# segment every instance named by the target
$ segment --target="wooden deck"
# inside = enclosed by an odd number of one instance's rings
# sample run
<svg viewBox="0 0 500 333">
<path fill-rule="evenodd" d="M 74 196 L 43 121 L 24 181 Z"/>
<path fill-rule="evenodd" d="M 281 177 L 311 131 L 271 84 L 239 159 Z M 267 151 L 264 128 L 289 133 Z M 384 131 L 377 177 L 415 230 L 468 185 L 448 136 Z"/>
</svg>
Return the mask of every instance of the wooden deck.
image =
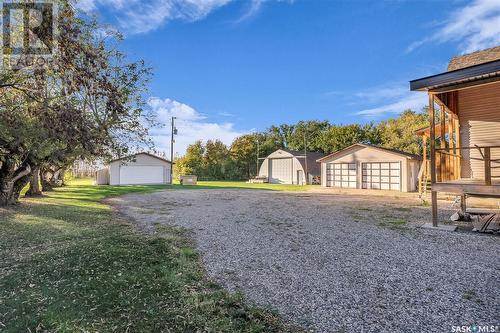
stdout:
<svg viewBox="0 0 500 333">
<path fill-rule="evenodd" d="M 445 192 L 451 193 L 464 194 L 476 196 L 481 196 L 500 197 L 500 178 L 492 179 L 492 185 L 490 186 L 485 185 L 484 179 L 480 179 L 462 178 L 462 179 L 446 181 L 446 182 L 433 183 L 431 187 L 432 187 L 432 191 Z"/>
</svg>

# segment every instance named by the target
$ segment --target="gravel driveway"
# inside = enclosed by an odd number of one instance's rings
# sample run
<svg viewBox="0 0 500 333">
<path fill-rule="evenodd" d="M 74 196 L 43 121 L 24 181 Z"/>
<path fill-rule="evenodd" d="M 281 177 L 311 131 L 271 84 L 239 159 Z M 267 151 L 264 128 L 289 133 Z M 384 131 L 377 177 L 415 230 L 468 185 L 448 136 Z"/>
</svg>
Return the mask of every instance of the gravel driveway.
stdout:
<svg viewBox="0 0 500 333">
<path fill-rule="evenodd" d="M 181 226 L 192 230 L 207 270 L 211 277 L 230 291 L 242 291 L 248 299 L 256 304 L 276 309 L 288 320 L 305 328 L 320 332 L 452 332 L 452 326 L 472 325 L 500 325 L 500 237 L 462 232 L 439 232 L 415 228 L 430 218 L 430 208 L 419 206 L 418 202 L 403 198 L 280 192 L 245 190 L 181 190 L 120 197 L 112 201 L 122 212 L 136 220 L 143 228 L 150 229 L 157 223 Z"/>
</svg>

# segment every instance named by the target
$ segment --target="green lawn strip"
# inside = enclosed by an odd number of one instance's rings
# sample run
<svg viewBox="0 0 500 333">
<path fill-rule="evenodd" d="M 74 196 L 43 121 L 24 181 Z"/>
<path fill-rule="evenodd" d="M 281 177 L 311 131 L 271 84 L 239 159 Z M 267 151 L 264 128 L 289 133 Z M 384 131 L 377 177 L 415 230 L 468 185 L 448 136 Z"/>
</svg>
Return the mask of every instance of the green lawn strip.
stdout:
<svg viewBox="0 0 500 333">
<path fill-rule="evenodd" d="M 290 191 L 295 192 L 306 191 L 321 187 L 318 185 L 305 185 L 283 184 L 268 184 L 270 183 L 259 184 L 247 183 L 243 181 L 200 181 L 195 185 L 180 185 L 178 182 L 171 185 L 136 185 L 114 186 L 102 185 L 93 187 L 91 179 L 84 179 L 72 182 L 72 187 L 66 190 L 73 193 L 72 195 L 66 194 L 64 198 L 85 199 L 93 201 L 109 197 L 130 193 L 134 193 L 149 192 L 157 190 L 163 190 L 167 189 L 182 190 L 211 189 L 240 189 L 257 190 L 280 191 Z M 85 189 L 85 191 L 80 190 Z"/>
<path fill-rule="evenodd" d="M 207 279 L 198 255 L 183 229 L 162 226 L 155 235 L 144 235 L 114 213 L 111 208 L 99 202 L 106 197 L 128 193 L 145 193 L 166 188 L 161 186 L 94 187 L 81 183 L 61 188 L 38 199 L 23 199 L 18 207 L 0 210 L 0 332 L 7 332 L 162 332 L 288 332 L 294 330 L 284 325 L 276 314 L 244 304 L 242 295 L 230 295 Z"/>
<path fill-rule="evenodd" d="M 378 224 L 379 226 L 388 228 L 394 230 L 407 230 L 407 226 L 408 222 L 406 219 L 398 217 L 390 216 L 383 216 Z"/>
<path fill-rule="evenodd" d="M 277 191 L 306 191 L 315 188 L 319 188 L 319 185 L 304 185 L 282 184 L 271 184 L 267 183 L 261 184 L 255 184 L 243 182 L 219 181 L 200 181 L 197 186 L 194 186 L 194 188 L 221 188 L 232 189 L 230 188 L 239 189 L 255 189 Z M 183 188 L 187 188 L 190 186 L 185 186 L 177 185 Z"/>
</svg>

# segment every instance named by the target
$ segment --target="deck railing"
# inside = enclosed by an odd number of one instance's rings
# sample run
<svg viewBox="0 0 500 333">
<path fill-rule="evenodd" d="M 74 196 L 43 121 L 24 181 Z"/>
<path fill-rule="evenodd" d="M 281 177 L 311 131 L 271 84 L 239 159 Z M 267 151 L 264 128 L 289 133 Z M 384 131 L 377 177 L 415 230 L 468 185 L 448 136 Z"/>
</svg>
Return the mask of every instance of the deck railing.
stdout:
<svg viewBox="0 0 500 333">
<path fill-rule="evenodd" d="M 497 175 L 492 175 L 492 171 L 500 170 L 500 146 L 476 146 L 472 147 L 435 148 L 436 156 L 436 178 L 437 182 L 445 182 L 462 178 L 462 168 L 464 160 L 476 161 L 483 161 L 484 173 L 484 185 L 488 186 L 492 185 L 492 178 L 500 177 Z M 476 156 L 471 156 L 472 151 L 477 151 Z"/>
</svg>

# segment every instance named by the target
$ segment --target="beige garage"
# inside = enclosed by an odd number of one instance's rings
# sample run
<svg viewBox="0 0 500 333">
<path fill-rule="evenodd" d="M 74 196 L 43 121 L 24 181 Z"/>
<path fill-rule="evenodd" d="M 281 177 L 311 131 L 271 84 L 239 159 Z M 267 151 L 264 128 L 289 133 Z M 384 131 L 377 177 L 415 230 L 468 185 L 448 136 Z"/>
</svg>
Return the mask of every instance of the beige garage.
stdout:
<svg viewBox="0 0 500 333">
<path fill-rule="evenodd" d="M 97 172 L 96 183 L 100 185 L 102 184 L 119 185 L 154 184 L 167 184 L 171 183 L 170 176 L 171 162 L 168 160 L 152 154 L 146 153 L 140 153 L 111 161 L 108 167 Z"/>
<path fill-rule="evenodd" d="M 324 157 L 317 160 L 321 165 L 321 184 L 325 187 L 389 190 L 407 192 L 416 191 L 418 182 L 417 180 L 420 164 L 420 158 L 415 155 L 400 151 L 367 144 L 355 144 L 345 149 Z"/>
</svg>

